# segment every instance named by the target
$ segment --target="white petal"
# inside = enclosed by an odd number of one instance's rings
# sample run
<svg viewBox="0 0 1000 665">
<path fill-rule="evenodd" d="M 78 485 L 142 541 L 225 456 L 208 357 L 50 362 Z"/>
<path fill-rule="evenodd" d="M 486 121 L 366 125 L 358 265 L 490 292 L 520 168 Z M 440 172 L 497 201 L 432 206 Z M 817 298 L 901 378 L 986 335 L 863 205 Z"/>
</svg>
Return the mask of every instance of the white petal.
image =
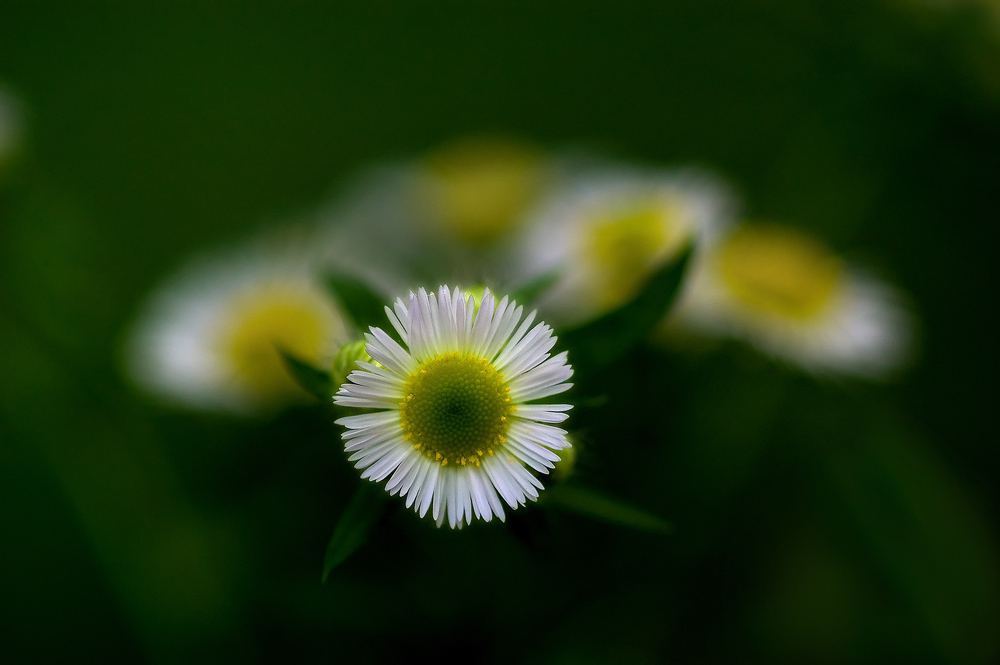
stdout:
<svg viewBox="0 0 1000 665">
<path fill-rule="evenodd" d="M 387 412 L 364 414 L 339 418 L 335 422 L 338 424 L 350 429 L 360 429 L 372 427 L 384 427 L 390 425 L 396 425 L 398 428 L 400 415 L 398 411 L 387 411 Z"/>
</svg>

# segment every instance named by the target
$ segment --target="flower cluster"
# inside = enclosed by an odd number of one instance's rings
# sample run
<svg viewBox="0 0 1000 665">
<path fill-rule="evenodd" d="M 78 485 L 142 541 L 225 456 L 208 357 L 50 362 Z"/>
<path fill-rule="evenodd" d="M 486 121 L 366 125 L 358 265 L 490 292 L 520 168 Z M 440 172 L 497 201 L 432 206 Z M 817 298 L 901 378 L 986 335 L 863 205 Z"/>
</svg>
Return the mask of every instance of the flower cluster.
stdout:
<svg viewBox="0 0 1000 665">
<path fill-rule="evenodd" d="M 578 329 L 636 299 L 660 270 L 691 256 L 674 309 L 655 313 L 662 321 L 649 337 L 668 343 L 679 334 L 737 338 L 786 363 L 812 373 L 883 377 L 904 365 L 911 325 L 901 297 L 889 286 L 842 259 L 816 239 L 790 227 L 740 221 L 738 199 L 721 179 L 703 170 L 642 168 L 569 153 L 551 155 L 524 143 L 479 138 L 449 145 L 416 162 L 381 167 L 366 174 L 322 213 L 307 237 L 291 243 L 266 239 L 245 250 L 202 259 L 183 269 L 151 298 L 135 326 L 129 346 L 129 366 L 136 383 L 164 399 L 196 408 L 262 415 L 308 397 L 287 373 L 287 355 L 318 368 L 332 366 L 345 451 L 364 479 L 381 483 L 420 515 L 456 529 L 477 519 L 488 521 L 539 497 L 543 477 L 559 463 L 568 470 L 575 456 L 565 430 L 555 426 L 567 419 L 570 405 L 535 402 L 569 389 L 573 370 L 552 329 L 512 299 L 471 284 L 505 284 L 508 291 L 540 283 L 529 303 L 554 326 Z M 380 291 L 392 307 L 385 307 L 389 327 L 354 328 L 355 314 L 322 285 L 325 272 L 344 272 Z M 426 283 L 468 284 L 426 292 Z"/>
</svg>

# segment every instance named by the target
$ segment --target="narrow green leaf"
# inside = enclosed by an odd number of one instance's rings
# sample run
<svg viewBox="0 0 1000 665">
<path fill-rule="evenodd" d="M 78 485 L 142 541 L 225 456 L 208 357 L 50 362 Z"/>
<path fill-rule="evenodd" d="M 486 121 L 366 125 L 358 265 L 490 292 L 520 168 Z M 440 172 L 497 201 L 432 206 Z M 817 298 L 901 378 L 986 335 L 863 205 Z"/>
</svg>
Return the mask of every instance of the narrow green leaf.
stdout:
<svg viewBox="0 0 1000 665">
<path fill-rule="evenodd" d="M 333 393 L 334 387 L 330 374 L 298 358 L 289 352 L 279 348 L 278 351 L 281 355 L 288 371 L 294 380 L 306 391 L 324 402 L 328 401 Z"/>
<path fill-rule="evenodd" d="M 366 542 L 372 529 L 381 518 L 387 506 L 386 493 L 365 480 L 346 507 L 335 528 L 325 553 L 322 577 L 322 583 L 326 582 L 331 571 L 345 560 L 362 545 Z"/>
<path fill-rule="evenodd" d="M 672 524 L 642 509 L 578 485 L 562 484 L 547 489 L 543 495 L 545 502 L 569 511 L 599 520 L 647 532 L 664 534 L 672 531 Z"/>
<path fill-rule="evenodd" d="M 561 345 L 570 350 L 570 359 L 576 369 L 596 369 L 608 365 L 644 339 L 663 318 L 669 310 L 678 295 L 692 251 L 691 245 L 678 254 L 677 258 L 664 266 L 649 279 L 637 297 L 621 307 L 579 327 L 563 332 L 560 336 Z"/>
<path fill-rule="evenodd" d="M 519 303 L 528 307 L 534 302 L 550 287 L 557 281 L 561 274 L 560 270 L 552 270 L 534 278 L 511 292 L 510 297 Z"/>
<path fill-rule="evenodd" d="M 386 327 L 388 322 L 384 309 L 386 299 L 372 289 L 364 282 L 353 277 L 337 273 L 328 273 L 325 282 L 329 291 L 349 316 L 358 330 L 362 332 L 367 331 L 370 326 Z"/>
</svg>

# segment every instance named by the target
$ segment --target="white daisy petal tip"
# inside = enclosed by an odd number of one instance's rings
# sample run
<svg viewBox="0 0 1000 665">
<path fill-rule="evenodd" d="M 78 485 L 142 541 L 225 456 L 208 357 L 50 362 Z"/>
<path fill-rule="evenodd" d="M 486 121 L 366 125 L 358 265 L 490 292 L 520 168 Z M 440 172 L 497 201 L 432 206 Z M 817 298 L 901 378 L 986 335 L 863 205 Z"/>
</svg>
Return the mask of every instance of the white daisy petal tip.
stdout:
<svg viewBox="0 0 1000 665">
<path fill-rule="evenodd" d="M 565 431 L 547 424 L 565 421 L 570 404 L 528 404 L 530 397 L 563 393 L 573 372 L 563 355 L 551 357 L 551 329 L 541 324 L 531 327 L 532 315 L 522 319 L 523 309 L 505 297 L 494 307 L 494 297 L 485 288 L 478 294 L 479 307 L 468 311 L 468 291 L 443 285 L 432 293 L 422 288 L 410 293 L 407 315 L 398 318 L 402 345 L 378 328 L 369 335 L 369 354 L 390 360 L 380 368 L 363 363 L 347 379 L 333 400 L 340 405 L 379 408 L 375 412 L 341 418 L 345 443 L 363 476 L 376 481 L 390 477 L 386 490 L 400 495 L 419 516 L 429 515 L 437 524 L 457 528 L 476 520 L 505 519 L 503 502 L 513 509 L 537 498 L 542 484 L 531 472 L 547 473 L 570 446 Z M 550 360 L 560 367 L 555 372 Z"/>
</svg>

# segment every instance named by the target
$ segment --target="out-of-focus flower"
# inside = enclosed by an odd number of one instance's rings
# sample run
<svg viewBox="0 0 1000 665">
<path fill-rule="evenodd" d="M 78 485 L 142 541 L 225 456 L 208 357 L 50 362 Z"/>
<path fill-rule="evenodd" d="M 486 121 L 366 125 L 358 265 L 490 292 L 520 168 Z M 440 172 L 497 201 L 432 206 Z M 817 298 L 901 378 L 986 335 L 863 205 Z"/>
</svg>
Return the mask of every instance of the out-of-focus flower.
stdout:
<svg viewBox="0 0 1000 665">
<path fill-rule="evenodd" d="M 566 352 L 549 356 L 556 341 L 550 327 L 541 322 L 532 327 L 534 311 L 522 320 L 523 308 L 504 296 L 498 303 L 487 289 L 477 311 L 474 297 L 442 285 L 436 295 L 421 289 L 386 312 L 405 348 L 379 328 L 370 329 L 367 351 L 378 364 L 361 362 L 334 398 L 337 405 L 375 409 L 379 412 L 343 417 L 336 422 L 346 427 L 345 448 L 364 478 L 379 482 L 388 478 L 386 491 L 406 497 L 406 504 L 423 517 L 429 510 L 439 526 L 446 520 L 455 529 L 475 518 L 491 521 L 493 515 L 505 519 L 500 497 L 513 509 L 537 498 L 542 484 L 525 466 L 546 474 L 560 458 L 553 452 L 569 447 L 565 431 L 550 424 L 565 421 L 569 404 L 528 404 L 569 389 L 572 369 L 566 362 Z"/>
<path fill-rule="evenodd" d="M 136 383 L 165 400 L 200 409 L 248 413 L 266 413 L 306 397 L 287 372 L 279 348 L 309 363 L 329 362 L 347 333 L 343 317 L 329 297 L 316 283 L 309 254 L 291 246 L 274 247 L 256 246 L 245 250 L 203 259 L 185 267 L 154 294 L 139 317 L 128 344 L 129 372 Z"/>
<path fill-rule="evenodd" d="M 439 226 L 437 230 L 458 243 L 474 247 L 489 246 L 514 232 L 523 220 L 523 216 L 542 191 L 546 178 L 546 161 L 541 151 L 525 143 L 497 138 L 467 138 L 441 147 L 426 157 L 417 167 L 421 199 L 431 223 Z"/>
<path fill-rule="evenodd" d="M 445 145 L 422 158 L 398 163 L 381 165 L 359 174 L 321 215 L 327 244 L 336 247 L 351 246 L 351 255 L 337 260 L 372 282 L 379 280 L 388 292 L 405 292 L 395 286 L 403 282 L 407 288 L 427 280 L 473 282 L 493 281 L 508 277 L 509 267 L 501 255 L 523 226 L 524 216 L 554 179 L 557 168 L 547 154 L 526 143 L 496 138 L 467 138 Z"/>
<path fill-rule="evenodd" d="M 0 84 L 0 169 L 1 171 L 20 145 L 24 132 L 23 114 L 20 100 L 8 89 Z"/>
<path fill-rule="evenodd" d="M 692 273 L 687 290 L 670 323 L 702 333 L 739 337 L 776 358 L 785 359 L 813 372 L 881 376 L 898 367 L 907 356 L 910 320 L 896 292 L 881 282 L 854 269 L 813 238 L 792 229 L 773 225 L 744 225 L 736 228 L 714 245 Z"/>
<path fill-rule="evenodd" d="M 561 276 L 538 304 L 559 323 L 570 324 L 582 322 L 623 304 L 636 295 L 646 280 L 656 269 L 677 256 L 684 247 L 699 237 L 715 235 L 728 221 L 734 200 L 722 184 L 706 174 L 692 171 L 637 171 L 622 168 L 581 175 L 552 192 L 528 223 L 519 260 L 528 278 L 558 270 Z"/>
</svg>

